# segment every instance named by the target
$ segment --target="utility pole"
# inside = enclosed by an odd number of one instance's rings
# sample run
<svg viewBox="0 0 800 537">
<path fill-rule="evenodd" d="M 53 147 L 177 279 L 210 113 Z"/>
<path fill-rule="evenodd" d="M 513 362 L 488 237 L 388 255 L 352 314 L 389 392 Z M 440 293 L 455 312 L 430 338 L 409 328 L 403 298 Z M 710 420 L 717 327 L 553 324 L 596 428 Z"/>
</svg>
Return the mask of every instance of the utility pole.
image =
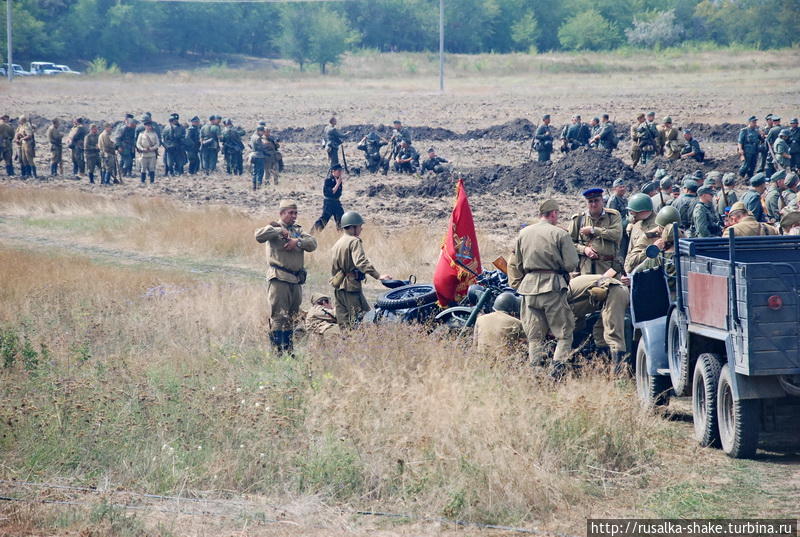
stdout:
<svg viewBox="0 0 800 537">
<path fill-rule="evenodd" d="M 439 64 L 440 92 L 444 92 L 444 0 L 439 0 Z"/>
<path fill-rule="evenodd" d="M 13 79 L 13 70 L 12 65 L 13 61 L 12 54 L 12 0 L 6 0 L 7 4 L 7 76 L 10 83 Z"/>
</svg>

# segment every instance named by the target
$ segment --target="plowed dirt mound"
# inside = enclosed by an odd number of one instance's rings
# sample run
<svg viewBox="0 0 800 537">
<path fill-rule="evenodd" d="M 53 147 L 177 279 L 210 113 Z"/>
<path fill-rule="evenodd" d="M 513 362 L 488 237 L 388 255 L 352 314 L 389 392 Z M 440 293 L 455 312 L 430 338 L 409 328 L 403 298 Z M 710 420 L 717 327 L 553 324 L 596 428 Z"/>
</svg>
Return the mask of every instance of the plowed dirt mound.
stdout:
<svg viewBox="0 0 800 537">
<path fill-rule="evenodd" d="M 657 157 L 642 167 L 640 171 L 647 179 L 651 179 L 658 168 L 663 168 L 675 178 L 680 180 L 685 175 L 693 174 L 697 170 L 701 170 L 704 174 L 715 170 L 722 173 L 731 172 L 737 172 L 740 163 L 737 155 L 732 155 L 722 159 L 708 159 L 702 163 L 691 160 L 669 160 L 662 157 Z"/>
</svg>

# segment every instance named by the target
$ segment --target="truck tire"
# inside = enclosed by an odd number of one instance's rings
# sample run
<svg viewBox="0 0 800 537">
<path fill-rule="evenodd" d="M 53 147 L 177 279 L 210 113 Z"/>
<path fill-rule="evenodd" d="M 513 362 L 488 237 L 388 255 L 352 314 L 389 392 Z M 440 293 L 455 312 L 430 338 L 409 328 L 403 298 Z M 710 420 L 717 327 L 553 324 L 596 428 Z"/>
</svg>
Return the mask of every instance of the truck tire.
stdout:
<svg viewBox="0 0 800 537">
<path fill-rule="evenodd" d="M 760 401 L 755 399 L 747 400 L 735 400 L 731 384 L 731 371 L 727 364 L 722 367 L 717 390 L 717 409 L 721 446 L 726 455 L 733 458 L 752 458 L 756 452 L 760 429 Z"/>
<path fill-rule="evenodd" d="M 380 296 L 376 302 L 375 307 L 388 310 L 394 310 L 420 306 L 432 303 L 438 298 L 432 285 L 412 284 L 394 289 Z"/>
<path fill-rule="evenodd" d="M 718 446 L 719 442 L 719 435 L 716 406 L 717 396 L 717 388 L 720 376 L 721 365 L 719 356 L 711 353 L 703 353 L 698 358 L 695 368 L 692 385 L 692 403 L 694 430 L 694 437 L 702 447 Z"/>
<path fill-rule="evenodd" d="M 680 349 L 680 326 L 678 322 L 679 311 L 676 308 L 671 314 L 668 325 L 667 338 L 667 349 L 669 368 L 673 390 L 676 396 L 684 396 L 689 395 L 692 387 L 691 376 L 691 371 L 688 353 L 681 354 Z"/>
<path fill-rule="evenodd" d="M 659 406 L 666 406 L 669 402 L 671 389 L 669 376 L 652 376 L 648 373 L 647 366 L 647 362 L 646 347 L 643 339 L 640 339 L 638 345 L 636 353 L 635 374 L 637 392 L 641 405 L 645 408 L 651 410 Z"/>
</svg>

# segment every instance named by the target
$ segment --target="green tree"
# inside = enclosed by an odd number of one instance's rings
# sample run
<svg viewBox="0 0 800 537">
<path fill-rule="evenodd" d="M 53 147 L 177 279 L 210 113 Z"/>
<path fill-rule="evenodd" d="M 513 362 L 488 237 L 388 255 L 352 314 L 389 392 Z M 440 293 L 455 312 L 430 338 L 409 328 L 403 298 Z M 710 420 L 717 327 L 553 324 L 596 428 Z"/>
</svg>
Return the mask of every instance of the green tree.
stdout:
<svg viewBox="0 0 800 537">
<path fill-rule="evenodd" d="M 283 57 L 290 59 L 297 63 L 303 72 L 305 64 L 309 61 L 311 52 L 311 30 L 307 14 L 305 10 L 293 5 L 294 6 L 286 6 L 282 13 L 281 19 L 282 25 L 282 31 L 278 40 L 278 45 Z"/>
<path fill-rule="evenodd" d="M 611 49 L 619 43 L 620 37 L 615 25 L 609 21 L 593 8 L 576 15 L 568 20 L 559 28 L 558 35 L 561 45 L 567 50 L 602 50 Z"/>
<path fill-rule="evenodd" d="M 532 11 L 528 11 L 513 24 L 511 28 L 511 35 L 515 45 L 523 49 L 529 49 L 535 47 L 540 35 L 538 22 L 535 15 Z"/>
<path fill-rule="evenodd" d="M 348 48 L 351 42 L 358 38 L 350 29 L 344 17 L 330 9 L 323 8 L 315 11 L 309 21 L 311 29 L 309 43 L 309 59 L 320 66 L 320 72 L 326 75 L 326 65 L 331 64 L 337 64 L 340 60 L 342 55 Z"/>
</svg>

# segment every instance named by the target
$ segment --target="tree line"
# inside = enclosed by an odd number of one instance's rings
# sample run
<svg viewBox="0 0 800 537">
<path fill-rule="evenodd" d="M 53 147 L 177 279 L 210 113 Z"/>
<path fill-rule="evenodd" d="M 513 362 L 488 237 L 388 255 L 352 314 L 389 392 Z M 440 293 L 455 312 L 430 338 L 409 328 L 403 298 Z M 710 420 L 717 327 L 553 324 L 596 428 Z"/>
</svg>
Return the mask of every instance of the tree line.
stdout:
<svg viewBox="0 0 800 537">
<path fill-rule="evenodd" d="M 438 0 L 360 0 L 329 3 L 236 3 L 163 3 L 134 0 L 13 0 L 15 57 L 22 60 L 90 60 L 101 58 L 125 68 L 145 69 L 155 55 L 172 54 L 182 56 L 235 53 L 295 60 L 302 68 L 315 63 L 323 71 L 349 49 L 369 48 L 384 51 L 430 51 L 438 49 Z M 741 45 L 757 48 L 781 48 L 800 44 L 800 0 L 446 0 L 446 51 L 460 53 L 579 50 L 611 50 L 621 47 L 664 48 L 688 42 L 712 43 L 720 46 Z M 5 28 L 6 5 L 0 9 L 0 29 Z M 2 34 L 2 55 L 7 50 Z"/>
</svg>

